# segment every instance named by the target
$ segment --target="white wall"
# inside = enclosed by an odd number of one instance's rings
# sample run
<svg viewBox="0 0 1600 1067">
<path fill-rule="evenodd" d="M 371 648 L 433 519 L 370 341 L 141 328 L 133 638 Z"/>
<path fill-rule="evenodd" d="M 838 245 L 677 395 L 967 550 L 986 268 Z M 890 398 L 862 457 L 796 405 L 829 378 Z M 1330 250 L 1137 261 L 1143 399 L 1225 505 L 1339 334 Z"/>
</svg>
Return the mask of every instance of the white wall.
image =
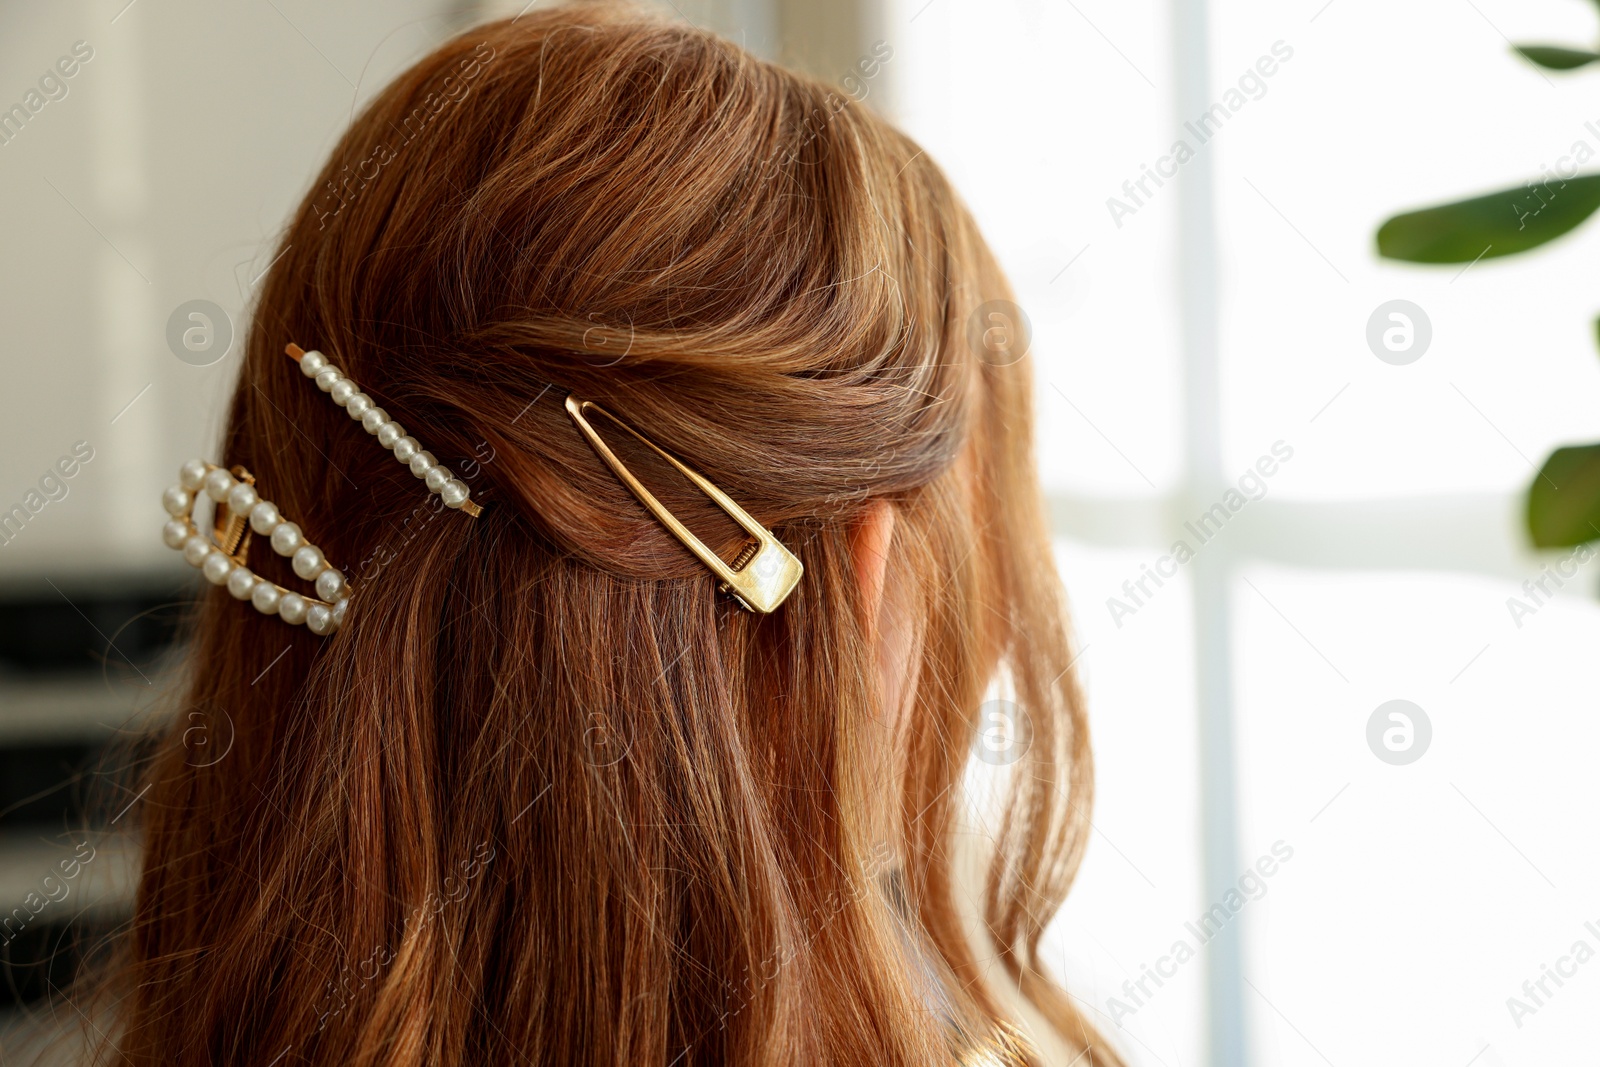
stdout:
<svg viewBox="0 0 1600 1067">
<path fill-rule="evenodd" d="M 46 504 L 0 552 L 0 579 L 172 564 L 156 536 L 161 515 L 153 506 L 184 458 L 213 451 L 222 399 L 235 375 L 240 345 L 212 366 L 197 367 L 176 359 L 165 342 L 166 321 L 180 302 L 205 298 L 226 309 L 239 336 L 283 221 L 357 105 L 448 32 L 454 12 L 439 0 L 361 0 L 333 5 L 298 0 L 229 4 L 182 0 L 108 0 L 94 3 L 7 5 L 0 9 L 0 107 L 20 102 L 52 64 L 82 40 L 94 54 L 69 81 L 66 96 L 46 103 L 0 153 L 0 510 L 21 502 L 42 473 L 78 441 L 89 441 L 95 457 L 69 482 L 66 498 Z"/>
</svg>

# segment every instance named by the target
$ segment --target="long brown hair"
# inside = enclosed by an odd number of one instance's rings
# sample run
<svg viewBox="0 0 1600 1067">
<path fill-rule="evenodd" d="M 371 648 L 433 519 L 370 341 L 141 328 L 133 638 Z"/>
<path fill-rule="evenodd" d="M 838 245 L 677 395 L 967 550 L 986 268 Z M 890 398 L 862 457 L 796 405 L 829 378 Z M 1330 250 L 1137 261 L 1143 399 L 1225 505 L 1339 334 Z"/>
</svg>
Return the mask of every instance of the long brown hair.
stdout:
<svg viewBox="0 0 1600 1067">
<path fill-rule="evenodd" d="M 146 856 L 131 932 L 109 986 L 118 998 L 111 1060 L 139 1064 L 918 1064 L 958 1062 L 1008 1015 L 977 959 L 993 957 L 1086 1065 L 1118 1062 L 1036 962 L 1038 940 L 1070 885 L 1083 847 L 1092 788 L 1087 737 L 1032 459 L 1030 364 L 980 359 L 966 325 L 980 303 L 1010 296 L 1000 271 L 944 176 L 914 143 L 855 102 L 685 25 L 602 4 L 545 10 L 463 33 L 408 70 L 355 120 L 288 227 L 256 308 L 219 462 L 240 466 L 351 578 L 349 620 L 332 640 L 290 628 L 212 589 L 196 616 L 183 700 L 232 722 L 233 749 L 216 763 L 190 759 L 177 723 L 160 742 L 140 805 Z M 596 401 L 697 469 L 775 532 L 805 563 L 804 581 L 775 615 L 744 613 L 599 461 L 561 408 L 568 392 Z M 976 935 L 963 923 L 952 846 L 980 704 L 999 678 L 1027 715 L 1029 746 L 997 826 Z M 852 530 L 878 500 L 896 514 L 888 581 L 915 603 L 911 707 L 895 731 L 895 781 L 881 781 L 866 736 L 884 716 L 870 623 L 852 560 Z M 471 486 L 481 518 L 451 512 L 299 374 L 282 352 L 288 340 L 321 349 Z M 632 451 L 660 497 L 730 555 L 738 546 L 693 490 Z M 892 798 L 893 841 L 873 839 L 873 799 Z M 293 587 L 282 559 L 259 552 L 262 575 Z"/>
</svg>

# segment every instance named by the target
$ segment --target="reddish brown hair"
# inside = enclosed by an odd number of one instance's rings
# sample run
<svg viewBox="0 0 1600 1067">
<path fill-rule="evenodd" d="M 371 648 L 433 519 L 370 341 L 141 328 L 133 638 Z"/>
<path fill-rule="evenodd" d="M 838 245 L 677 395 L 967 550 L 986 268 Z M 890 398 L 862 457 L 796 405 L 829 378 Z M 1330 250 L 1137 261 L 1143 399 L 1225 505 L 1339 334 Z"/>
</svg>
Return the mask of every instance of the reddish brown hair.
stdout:
<svg viewBox="0 0 1600 1067">
<path fill-rule="evenodd" d="M 985 363 L 966 342 L 968 316 L 1009 289 L 965 210 L 928 156 L 865 108 L 704 33 L 629 10 L 584 5 L 535 13 L 464 33 L 399 77 L 353 124 L 287 230 L 259 300 L 220 460 L 238 465 L 348 573 L 355 590 L 345 629 L 326 641 L 211 591 L 195 621 L 186 702 L 227 713 L 238 735 L 226 760 L 196 767 L 174 726 L 147 771 L 145 868 L 119 972 L 115 1061 L 139 1064 L 920 1064 L 957 1061 L 1006 1017 L 959 916 L 951 846 L 979 705 L 1003 677 L 1032 725 L 981 898 L 985 947 L 1088 1065 L 1117 1062 L 1035 962 L 1039 936 L 1067 891 L 1084 844 L 1091 787 L 1087 741 L 1032 459 L 1030 365 Z M 803 583 L 775 615 L 743 613 L 599 461 L 561 409 L 568 391 L 600 403 L 702 472 L 770 528 L 805 562 Z M 883 713 L 868 617 L 851 560 L 852 524 L 878 499 L 897 514 L 889 579 L 915 602 L 914 700 L 896 735 L 895 855 L 872 837 L 869 725 Z M 472 486 L 482 518 L 448 511 L 283 356 L 288 340 L 321 349 Z M 730 556 L 738 542 L 705 518 L 694 493 L 633 452 L 670 508 L 691 516 Z M 263 575 L 293 587 L 282 560 L 261 551 Z"/>
</svg>

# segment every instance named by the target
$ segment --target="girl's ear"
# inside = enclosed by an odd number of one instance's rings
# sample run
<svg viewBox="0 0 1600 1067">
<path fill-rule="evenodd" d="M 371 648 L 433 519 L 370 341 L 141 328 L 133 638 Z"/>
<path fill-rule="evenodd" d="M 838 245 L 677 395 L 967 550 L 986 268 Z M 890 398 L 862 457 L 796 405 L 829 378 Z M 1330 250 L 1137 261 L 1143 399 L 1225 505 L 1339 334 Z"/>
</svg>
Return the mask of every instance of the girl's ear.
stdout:
<svg viewBox="0 0 1600 1067">
<path fill-rule="evenodd" d="M 909 681 L 919 639 L 913 587 L 906 582 L 905 567 L 896 567 L 892 575 L 887 566 L 896 529 L 896 511 L 890 504 L 881 501 L 873 505 L 850 530 L 853 565 L 862 595 L 863 623 L 867 641 L 872 645 L 878 673 L 881 723 L 892 732 L 886 743 L 893 748 L 893 734 L 902 724 L 911 695 Z"/>
<path fill-rule="evenodd" d="M 883 594 L 887 560 L 895 524 L 894 508 L 885 501 L 880 500 L 873 504 L 869 509 L 853 526 L 851 532 L 852 561 L 857 580 L 862 592 L 862 601 L 868 613 L 866 629 L 869 634 L 876 634 Z"/>
<path fill-rule="evenodd" d="M 896 525 L 896 510 L 885 501 L 877 501 L 853 525 L 849 533 L 853 568 L 861 594 L 862 626 L 876 665 L 878 701 L 863 729 L 862 744 L 865 778 L 880 786 L 865 798 L 867 832 L 894 856 L 900 838 L 893 789 L 881 789 L 881 784 L 896 781 L 901 770 L 897 753 L 897 740 L 907 697 L 906 677 L 912 652 L 912 628 L 906 618 L 904 590 L 887 587 L 888 561 Z"/>
</svg>

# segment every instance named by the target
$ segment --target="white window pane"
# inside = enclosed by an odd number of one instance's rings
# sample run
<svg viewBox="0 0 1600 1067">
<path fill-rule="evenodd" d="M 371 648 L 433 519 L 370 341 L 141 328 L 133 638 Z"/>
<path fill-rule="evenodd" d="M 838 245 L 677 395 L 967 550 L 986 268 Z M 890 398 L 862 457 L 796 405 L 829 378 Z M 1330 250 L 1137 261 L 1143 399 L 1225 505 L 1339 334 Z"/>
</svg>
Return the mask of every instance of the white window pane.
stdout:
<svg viewBox="0 0 1600 1067">
<path fill-rule="evenodd" d="M 971 0 L 890 0 L 887 32 L 895 53 L 885 72 L 893 80 L 898 122 L 942 165 L 972 209 L 1005 267 L 1034 329 L 1042 474 L 1051 488 L 1138 495 L 1170 487 L 1179 470 L 1179 380 L 1176 345 L 1173 196 L 1159 198 L 1116 227 L 1105 203 L 1168 138 L 1171 122 L 1167 5 L 1084 0 L 1074 6 L 1032 1 L 1000 5 Z"/>
<path fill-rule="evenodd" d="M 1254 1061 L 1290 1067 L 1373 1061 L 1466 1063 L 1489 1045 L 1480 1063 L 1526 1064 L 1576 1062 L 1593 1049 L 1593 1019 L 1600 1008 L 1600 959 L 1580 968 L 1518 1027 L 1506 1002 L 1582 941 L 1600 953 L 1600 937 L 1584 924 L 1599 921 L 1600 857 L 1574 834 L 1574 819 L 1600 802 L 1592 765 L 1600 740 L 1593 687 L 1593 649 L 1600 640 L 1600 610 L 1582 594 L 1595 579 L 1592 566 L 1516 621 L 1506 600 L 1525 595 L 1514 582 L 1436 575 L 1308 572 L 1266 567 L 1248 567 L 1234 586 L 1242 857 L 1249 861 L 1280 839 L 1295 850 L 1261 899 L 1246 905 L 1246 1004 L 1254 1037 Z M 1380 705 L 1399 698 L 1416 704 L 1431 724 L 1431 740 L 1416 762 L 1392 766 L 1369 748 L 1368 722 Z M 1403 750 L 1405 722 L 1384 718 L 1395 734 L 1379 747 Z"/>
<path fill-rule="evenodd" d="M 1311 8 L 1247 0 L 1212 7 L 1215 28 L 1212 73 L 1217 99 L 1280 40 L 1294 53 L 1265 83 L 1265 94 L 1236 110 L 1204 150 L 1216 152 L 1226 443 L 1233 464 L 1241 466 L 1273 440 L 1284 437 L 1301 450 L 1283 485 L 1291 496 L 1336 497 L 1521 489 L 1554 444 L 1600 435 L 1600 373 L 1594 348 L 1592 263 L 1600 246 L 1600 227 L 1592 225 L 1532 256 L 1487 259 L 1471 267 L 1422 267 L 1378 260 L 1373 236 L 1380 222 L 1399 211 L 1518 185 L 1569 153 L 1578 140 L 1600 155 L 1591 78 L 1546 76 L 1511 55 L 1504 36 L 1519 41 L 1592 42 L 1595 30 L 1591 4 L 1440 0 L 1382 6 L 1337 0 L 1309 22 Z M 1427 353 L 1408 367 L 1383 363 L 1367 348 L 1366 322 L 1378 305 L 1398 297 L 1412 301 L 1429 315 L 1433 336 Z"/>
<path fill-rule="evenodd" d="M 1045 942 L 1048 962 L 1065 974 L 1069 989 L 1096 1021 L 1138 1063 L 1194 1064 L 1203 1049 L 1205 964 L 1198 958 L 1185 963 L 1158 988 L 1145 978 L 1150 995 L 1134 1006 L 1121 986 L 1143 978 L 1143 969 L 1167 953 L 1200 899 L 1196 717 L 1193 696 L 1190 587 L 1182 574 L 1170 580 L 1119 626 L 1104 606 L 1110 597 L 1124 597 L 1122 583 L 1138 579 L 1153 553 L 1096 548 L 1058 541 L 1057 558 L 1070 595 L 1079 658 L 1076 664 L 1089 701 L 1096 767 L 1095 829 L 1076 885 Z M 1108 1000 L 1115 996 L 1134 1009 L 1133 1014 L 1118 1013 Z"/>
</svg>

